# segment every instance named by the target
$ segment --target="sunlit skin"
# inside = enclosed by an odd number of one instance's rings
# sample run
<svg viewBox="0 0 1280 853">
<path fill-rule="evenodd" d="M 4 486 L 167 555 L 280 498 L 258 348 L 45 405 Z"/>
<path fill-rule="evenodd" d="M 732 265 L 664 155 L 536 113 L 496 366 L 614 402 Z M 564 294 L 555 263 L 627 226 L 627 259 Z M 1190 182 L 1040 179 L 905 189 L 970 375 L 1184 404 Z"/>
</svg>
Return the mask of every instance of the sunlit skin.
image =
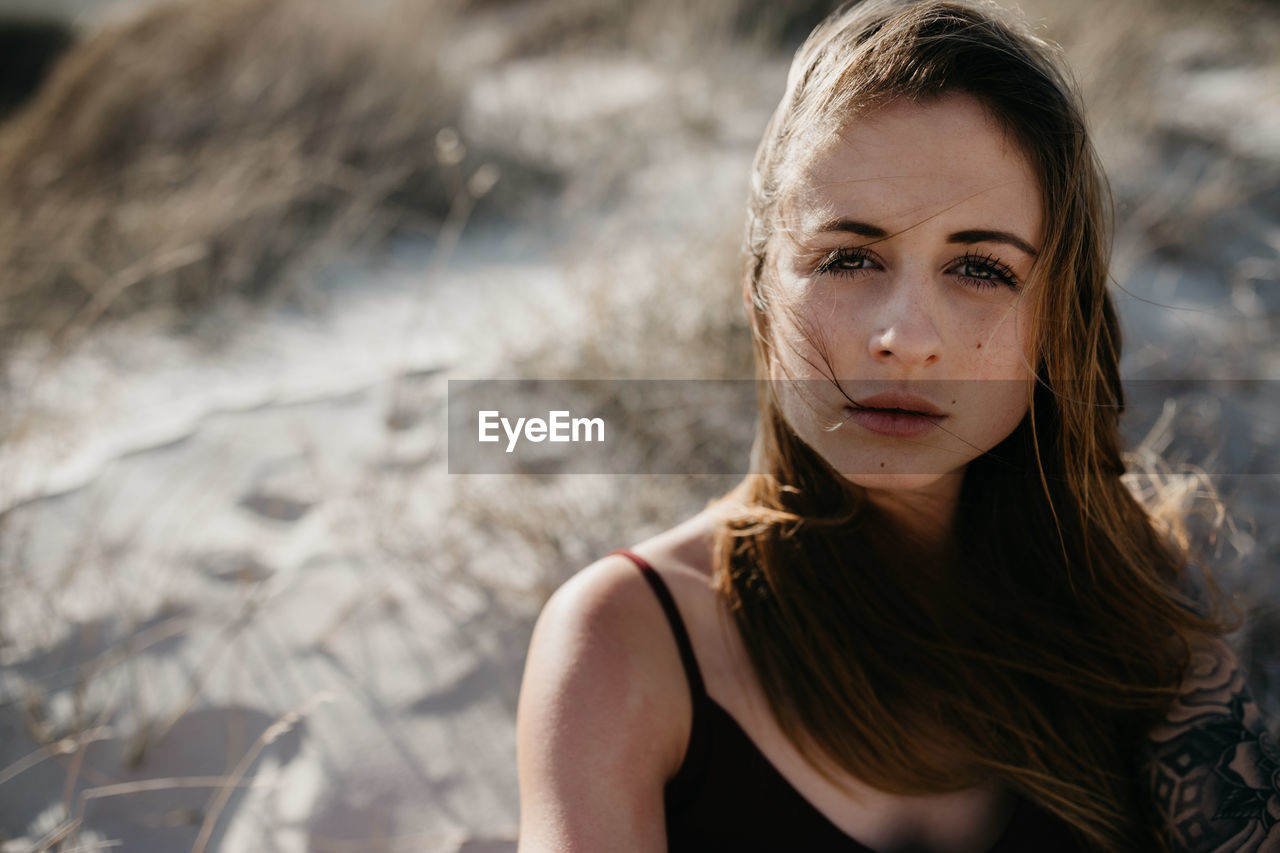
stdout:
<svg viewBox="0 0 1280 853">
<path fill-rule="evenodd" d="M 1027 384 L 1033 361 L 1032 299 L 1023 298 L 1042 235 L 1042 205 L 1037 179 L 1019 148 L 971 96 L 956 94 L 925 103 L 898 101 L 848 126 L 838 139 L 812 158 L 791 189 L 787 226 L 776 236 L 772 254 L 779 301 L 794 311 L 795 323 L 780 311 L 773 321 L 777 354 L 772 378 L 802 381 L 781 383 L 783 412 L 797 433 L 847 479 L 866 488 L 870 499 L 928 542 L 942 542 L 949 530 L 965 466 L 1009 435 L 1027 413 Z M 888 437 L 870 431 L 849 418 L 848 402 L 889 390 L 901 390 L 926 398 L 946 415 L 931 432 L 916 438 Z M 831 366 L 826 365 L 815 342 L 824 341 Z M 845 394 L 828 380 L 833 370 Z"/>
</svg>

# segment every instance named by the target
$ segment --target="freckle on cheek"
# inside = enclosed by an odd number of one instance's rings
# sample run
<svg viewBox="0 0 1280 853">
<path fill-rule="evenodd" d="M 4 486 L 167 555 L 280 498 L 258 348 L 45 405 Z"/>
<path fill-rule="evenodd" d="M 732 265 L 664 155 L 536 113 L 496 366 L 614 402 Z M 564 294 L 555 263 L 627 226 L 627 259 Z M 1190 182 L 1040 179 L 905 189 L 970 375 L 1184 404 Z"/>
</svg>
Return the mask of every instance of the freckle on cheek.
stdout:
<svg viewBox="0 0 1280 853">
<path fill-rule="evenodd" d="M 980 341 L 976 346 L 977 349 L 981 349 L 982 348 L 982 344 Z"/>
<path fill-rule="evenodd" d="M 881 468 L 885 467 L 885 463 L 883 462 L 881 462 L 880 465 Z"/>
</svg>

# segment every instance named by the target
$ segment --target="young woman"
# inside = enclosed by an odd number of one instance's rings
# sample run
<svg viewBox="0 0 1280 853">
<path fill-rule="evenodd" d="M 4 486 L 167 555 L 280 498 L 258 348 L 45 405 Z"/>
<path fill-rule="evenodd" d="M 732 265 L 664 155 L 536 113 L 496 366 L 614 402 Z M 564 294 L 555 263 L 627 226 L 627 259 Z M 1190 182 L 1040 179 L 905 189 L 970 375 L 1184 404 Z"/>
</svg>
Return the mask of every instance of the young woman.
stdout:
<svg viewBox="0 0 1280 853">
<path fill-rule="evenodd" d="M 800 51 L 755 161 L 747 231 L 744 292 L 762 387 L 753 473 L 690 521 L 578 572 L 545 606 L 531 643 L 517 717 L 523 853 L 575 851 L 1139 851 L 1280 850 L 1280 763 L 1217 622 L 1190 592 L 1188 557 L 1173 520 L 1150 514 L 1121 480 L 1119 326 L 1106 290 L 1108 242 L 1104 185 L 1076 97 L 1048 47 L 994 9 L 948 2 L 875 2 L 842 9 L 817 28 Z"/>
</svg>

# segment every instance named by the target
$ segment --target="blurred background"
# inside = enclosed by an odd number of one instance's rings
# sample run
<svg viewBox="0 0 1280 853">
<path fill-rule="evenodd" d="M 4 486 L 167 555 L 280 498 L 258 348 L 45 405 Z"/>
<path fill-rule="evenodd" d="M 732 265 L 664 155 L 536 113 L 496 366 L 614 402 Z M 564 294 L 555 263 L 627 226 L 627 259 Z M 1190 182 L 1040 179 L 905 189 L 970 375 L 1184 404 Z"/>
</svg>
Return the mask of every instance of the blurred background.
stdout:
<svg viewBox="0 0 1280 853">
<path fill-rule="evenodd" d="M 516 698 L 532 623 L 551 590 L 589 562 L 682 520 L 737 480 L 728 476 L 449 475 L 443 440 L 448 379 L 751 378 L 750 343 L 740 305 L 737 256 L 750 160 L 800 40 L 833 4 L 819 0 L 363 0 L 0 0 L 0 850 L 514 851 L 518 818 L 514 734 Z M 1063 45 L 1083 89 L 1116 198 L 1115 296 L 1125 324 L 1134 472 L 1183 484 L 1190 500 L 1215 487 L 1227 514 L 1204 513 L 1200 549 L 1250 618 L 1236 640 L 1270 718 L 1280 720 L 1280 534 L 1272 522 L 1280 505 L 1280 7 L 1246 0 L 1024 0 L 1021 7 L 1042 35 Z M 651 425 L 642 453 L 715 460 L 740 439 L 741 423 L 680 422 L 680 412 L 630 412 Z"/>
</svg>

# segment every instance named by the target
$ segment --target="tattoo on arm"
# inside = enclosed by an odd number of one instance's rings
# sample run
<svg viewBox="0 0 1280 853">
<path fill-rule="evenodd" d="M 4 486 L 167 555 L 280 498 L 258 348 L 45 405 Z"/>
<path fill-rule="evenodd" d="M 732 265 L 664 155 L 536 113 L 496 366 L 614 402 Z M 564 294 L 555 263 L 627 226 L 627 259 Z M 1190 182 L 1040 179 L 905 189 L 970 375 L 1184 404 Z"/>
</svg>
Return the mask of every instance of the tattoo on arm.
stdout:
<svg viewBox="0 0 1280 853">
<path fill-rule="evenodd" d="M 1229 646 L 1218 640 L 1212 648 L 1196 654 L 1182 694 L 1163 722 L 1152 731 L 1145 748 L 1143 776 L 1157 812 L 1176 853 L 1280 853 L 1280 748 L 1270 735 L 1246 686 L 1244 673 Z"/>
</svg>

